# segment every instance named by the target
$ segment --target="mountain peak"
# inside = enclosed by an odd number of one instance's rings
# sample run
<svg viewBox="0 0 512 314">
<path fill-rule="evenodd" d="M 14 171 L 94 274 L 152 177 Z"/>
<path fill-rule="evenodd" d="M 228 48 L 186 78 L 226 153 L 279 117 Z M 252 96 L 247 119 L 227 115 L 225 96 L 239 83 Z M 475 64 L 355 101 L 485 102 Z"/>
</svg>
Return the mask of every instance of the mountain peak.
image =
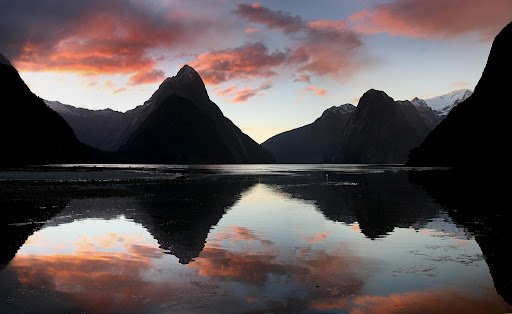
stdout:
<svg viewBox="0 0 512 314">
<path fill-rule="evenodd" d="M 369 90 L 363 94 L 359 101 L 358 106 L 367 106 L 371 104 L 383 104 L 390 101 L 392 102 L 395 101 L 384 92 L 379 90 L 373 89 L 371 89 Z"/>
<path fill-rule="evenodd" d="M 191 78 L 195 78 L 199 77 L 200 78 L 199 74 L 195 71 L 196 70 L 187 64 L 185 64 L 178 72 L 176 76 L 176 77 Z"/>
<path fill-rule="evenodd" d="M 209 101 L 209 97 L 204 83 L 200 76 L 193 68 L 188 65 L 184 65 L 175 76 L 169 77 L 164 80 L 149 101 L 150 102 L 156 98 L 173 94 L 190 100 L 199 101 Z"/>
<path fill-rule="evenodd" d="M 6 57 L 1 53 L 0 54 L 0 64 L 9 65 L 7 66 L 12 66 L 12 65 Z"/>
<path fill-rule="evenodd" d="M 420 99 L 416 96 L 411 102 L 417 107 L 422 107 L 427 106 L 442 116 L 446 116 L 452 108 L 462 102 L 468 98 L 472 95 L 472 91 L 468 89 L 460 89 L 442 95 L 427 99 Z"/>
<path fill-rule="evenodd" d="M 344 104 L 337 106 L 333 106 L 325 110 L 322 114 L 322 116 L 337 114 L 340 114 L 353 111 L 356 107 L 354 105 L 350 104 L 346 103 L 348 104 Z"/>
<path fill-rule="evenodd" d="M 384 97 L 389 98 L 389 97 L 385 92 L 378 90 L 374 89 L 370 89 L 361 96 L 359 104 L 364 98 Z"/>
</svg>

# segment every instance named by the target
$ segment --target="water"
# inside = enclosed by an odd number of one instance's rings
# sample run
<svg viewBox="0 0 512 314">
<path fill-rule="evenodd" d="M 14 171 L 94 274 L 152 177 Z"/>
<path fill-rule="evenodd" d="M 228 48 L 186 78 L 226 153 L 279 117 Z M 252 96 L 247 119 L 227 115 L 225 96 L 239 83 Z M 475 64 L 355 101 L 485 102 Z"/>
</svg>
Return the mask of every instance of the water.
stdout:
<svg viewBox="0 0 512 314">
<path fill-rule="evenodd" d="M 134 169 L 99 167 L 88 171 L 91 180 L 76 181 L 76 170 L 67 166 L 62 169 L 19 171 L 7 182 L 0 183 L 0 209 L 5 217 L 0 271 L 0 312 L 116 312 L 185 313 L 296 312 L 319 313 L 458 312 L 511 312 L 508 275 L 496 259 L 502 252 L 499 241 L 494 238 L 499 229 L 488 235 L 489 221 L 480 215 L 461 214 L 460 206 L 435 200 L 422 186 L 411 183 L 409 172 L 396 167 L 344 166 L 201 166 L 190 168 L 153 166 Z M 2 172 L 0 178 L 8 178 L 8 174 Z M 57 172 L 62 176 L 54 182 Z"/>
</svg>

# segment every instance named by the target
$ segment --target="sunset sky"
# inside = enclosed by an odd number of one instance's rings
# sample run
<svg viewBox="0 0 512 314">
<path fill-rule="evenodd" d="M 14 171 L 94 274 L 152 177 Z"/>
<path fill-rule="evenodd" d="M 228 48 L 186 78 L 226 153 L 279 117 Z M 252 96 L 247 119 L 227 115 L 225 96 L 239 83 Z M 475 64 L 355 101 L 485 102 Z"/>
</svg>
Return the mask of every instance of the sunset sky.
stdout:
<svg viewBox="0 0 512 314">
<path fill-rule="evenodd" d="M 245 2 L 224 0 L 192 1 L 162 0 L 100 0 L 78 1 L 43 0 L 0 0 L 0 50 L 17 68 L 34 93 L 43 98 L 92 109 L 109 108 L 122 111 L 133 108 L 148 99 L 165 77 L 174 75 L 184 63 L 193 66 L 203 78 L 211 98 L 231 120 L 259 143 L 277 133 L 312 122 L 325 108 L 346 103 L 357 104 L 358 98 L 369 88 L 382 89 L 395 99 L 411 99 L 416 96 L 426 98 L 462 88 L 473 89 L 483 70 L 493 37 L 512 19 L 512 0 L 392 0 L 386 1 L 364 0 L 311 0 Z"/>
</svg>

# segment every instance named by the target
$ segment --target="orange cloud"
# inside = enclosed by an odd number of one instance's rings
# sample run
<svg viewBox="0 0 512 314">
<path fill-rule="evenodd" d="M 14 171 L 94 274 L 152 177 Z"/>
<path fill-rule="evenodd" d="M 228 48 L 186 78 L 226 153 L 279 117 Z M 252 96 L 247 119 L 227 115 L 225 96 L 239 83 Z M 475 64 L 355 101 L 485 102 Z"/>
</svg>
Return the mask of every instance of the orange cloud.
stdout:
<svg viewBox="0 0 512 314">
<path fill-rule="evenodd" d="M 266 90 L 271 88 L 273 86 L 269 83 L 265 83 L 256 88 L 245 88 L 240 90 L 236 92 L 235 97 L 231 99 L 232 102 L 237 103 L 244 102 L 248 100 L 251 97 L 261 94 L 262 91 Z"/>
<path fill-rule="evenodd" d="M 285 63 L 287 55 L 282 52 L 269 52 L 266 46 L 260 42 L 252 44 L 247 44 L 236 48 L 220 50 L 214 50 L 208 53 L 201 54 L 197 59 L 190 64 L 197 70 L 206 83 L 217 84 L 230 80 L 244 78 L 244 79 L 265 78 L 269 78 L 278 74 L 273 69 Z"/>
<path fill-rule="evenodd" d="M 231 97 L 230 101 L 234 103 L 239 103 L 247 101 L 250 98 L 262 94 L 263 91 L 271 88 L 272 84 L 270 82 L 266 82 L 255 88 L 247 87 L 239 89 L 235 86 L 230 86 L 224 89 L 218 90 L 217 93 L 220 96 L 227 97 Z"/>
<path fill-rule="evenodd" d="M 377 314 L 384 313 L 413 313 L 419 310 L 424 313 L 502 313 L 510 311 L 510 307 L 495 294 L 488 293 L 477 297 L 467 296 L 456 291 L 440 289 L 442 290 L 430 290 L 410 292 L 399 294 L 393 294 L 386 296 L 362 296 L 356 297 L 353 301 L 354 305 L 351 311 L 352 314 L 367 313 L 373 313 Z M 331 304 L 334 306 L 324 306 L 323 310 L 339 308 L 336 304 Z"/>
<path fill-rule="evenodd" d="M 355 13 L 349 18 L 350 24 L 354 30 L 362 33 L 371 34 L 386 33 L 392 35 L 423 38 L 450 38 L 471 32 L 477 32 L 484 40 L 491 40 L 501 28 L 505 26 L 512 18 L 512 2 L 508 0 L 501 0 L 487 1 L 484 6 L 480 0 L 431 0 L 427 1 L 419 0 L 396 0 L 390 3 L 381 4 L 371 9 L 365 9 Z"/>
<path fill-rule="evenodd" d="M 260 31 L 256 28 L 248 27 L 250 28 L 246 28 L 245 31 L 245 33 L 250 34 L 256 33 Z"/>
<path fill-rule="evenodd" d="M 162 81 L 165 77 L 165 75 L 163 71 L 154 69 L 152 71 L 146 72 L 141 73 L 141 72 L 134 74 L 130 79 L 130 84 L 133 85 L 145 84 L 149 83 L 153 83 Z"/>
<path fill-rule="evenodd" d="M 327 91 L 326 89 L 317 87 L 311 85 L 304 88 L 304 90 L 309 91 L 311 91 L 315 93 L 316 95 L 321 96 L 325 96 L 327 95 Z"/>
<path fill-rule="evenodd" d="M 193 262 L 189 264 L 189 267 L 197 270 L 199 275 L 226 281 L 237 281 L 259 285 L 264 284 L 269 274 L 284 275 L 289 273 L 304 272 L 299 267 L 291 265 L 282 264 L 275 261 L 276 256 L 268 253 L 252 254 L 245 252 L 241 253 L 212 247 L 205 247 L 198 258 Z"/>
<path fill-rule="evenodd" d="M 146 4 L 139 2 L 128 2 L 117 0 L 108 1 L 92 0 L 71 3 L 58 7 L 50 2 L 35 4 L 33 10 L 40 10 L 39 14 L 19 20 L 28 25 L 18 25 L 17 20 L 10 20 L 0 27 L 3 31 L 5 26 L 12 35 L 8 38 L 13 42 L 6 42 L 8 53 L 20 71 L 51 71 L 70 72 L 85 75 L 116 74 L 130 75 L 129 84 L 134 85 L 157 82 L 164 78 L 164 73 L 157 68 L 162 57 L 153 54 L 155 50 L 184 47 L 197 44 L 210 29 L 213 22 L 206 18 L 195 15 L 178 16 L 158 11 Z M 11 11 L 25 14 L 26 7 L 13 3 L 9 5 Z M 220 23 L 216 31 L 225 27 Z"/>
<path fill-rule="evenodd" d="M 347 29 L 347 25 L 346 21 L 342 20 L 316 20 L 308 23 L 309 27 L 313 29 L 335 30 L 343 31 Z"/>
<path fill-rule="evenodd" d="M 330 233 L 328 232 L 322 232 L 310 237 L 304 237 L 304 240 L 309 244 L 315 244 L 323 241 L 329 237 Z"/>
<path fill-rule="evenodd" d="M 155 282 L 144 279 L 143 272 L 154 268 L 152 258 L 157 258 L 163 254 L 159 249 L 151 246 L 141 245 L 132 245 L 127 247 L 127 252 L 96 252 L 88 250 L 81 253 L 76 252 L 72 255 L 57 254 L 49 255 L 29 255 L 19 254 L 11 261 L 11 267 L 17 272 L 19 281 L 25 286 L 34 287 L 45 286 L 59 292 L 64 292 L 72 299 L 77 306 L 84 311 L 93 312 L 97 311 L 114 312 L 119 308 L 118 302 L 133 311 L 144 311 L 144 304 L 138 301 L 134 296 L 162 303 L 169 299 L 169 295 L 173 290 L 171 284 L 163 282 Z M 112 301 L 114 294 L 116 302 Z"/>
<path fill-rule="evenodd" d="M 217 90 L 216 93 L 220 96 L 226 96 L 230 94 L 231 94 L 237 90 L 237 87 L 235 86 L 230 86 L 224 89 Z"/>
</svg>

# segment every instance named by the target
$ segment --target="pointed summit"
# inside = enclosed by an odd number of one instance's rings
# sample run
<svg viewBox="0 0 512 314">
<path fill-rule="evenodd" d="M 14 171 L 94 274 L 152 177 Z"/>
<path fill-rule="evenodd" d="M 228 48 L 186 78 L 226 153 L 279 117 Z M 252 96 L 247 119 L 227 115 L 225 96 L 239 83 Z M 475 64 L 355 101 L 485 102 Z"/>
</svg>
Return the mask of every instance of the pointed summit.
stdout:
<svg viewBox="0 0 512 314">
<path fill-rule="evenodd" d="M 198 73 L 192 67 L 187 64 L 185 64 L 178 72 L 176 76 L 174 77 L 179 78 L 182 80 L 192 81 L 195 80 L 202 80 Z"/>
<path fill-rule="evenodd" d="M 346 163 L 402 163 L 406 161 L 409 149 L 419 144 L 423 140 L 430 130 L 414 106 L 408 101 L 396 101 L 381 90 L 370 89 L 361 97 L 358 105 L 342 132 L 340 145 L 337 157 L 337 162 Z"/>
<path fill-rule="evenodd" d="M 175 76 L 166 78 L 161 84 L 158 89 L 148 101 L 149 102 L 156 99 L 168 96 L 173 94 L 190 100 L 201 102 L 209 101 L 209 97 L 204 83 L 200 76 L 193 68 L 188 65 L 184 65 Z"/>
<path fill-rule="evenodd" d="M 12 65 L 6 57 L 0 52 L 0 64 L 11 66 L 12 66 Z"/>
</svg>

